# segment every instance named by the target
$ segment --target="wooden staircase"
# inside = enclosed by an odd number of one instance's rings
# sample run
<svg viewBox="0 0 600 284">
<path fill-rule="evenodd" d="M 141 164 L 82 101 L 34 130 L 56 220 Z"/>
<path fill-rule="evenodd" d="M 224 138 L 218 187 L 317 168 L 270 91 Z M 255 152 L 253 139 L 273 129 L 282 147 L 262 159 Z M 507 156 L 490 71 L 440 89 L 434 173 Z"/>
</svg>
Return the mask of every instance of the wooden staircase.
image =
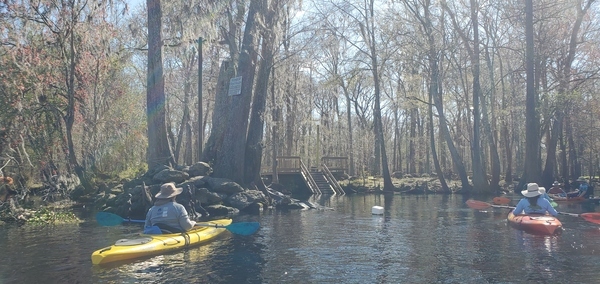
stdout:
<svg viewBox="0 0 600 284">
<path fill-rule="evenodd" d="M 313 194 L 325 194 L 330 195 L 341 194 L 341 195 L 345 194 L 344 190 L 341 187 L 338 182 L 329 170 L 325 164 L 321 165 L 322 169 L 320 172 L 317 168 L 313 168 L 309 171 L 307 167 L 302 163 L 302 175 L 307 185 Z"/>
<path fill-rule="evenodd" d="M 311 170 L 310 174 L 312 178 L 315 182 L 319 190 L 322 194 L 328 194 L 332 195 L 336 193 L 335 192 L 325 177 L 323 173 L 317 170 Z"/>
<path fill-rule="evenodd" d="M 320 169 L 313 167 L 310 169 L 304 164 L 299 156 L 279 156 L 277 159 L 277 163 L 276 170 L 266 169 L 266 168 L 261 171 L 264 173 L 271 173 L 273 172 L 289 174 L 300 174 L 302 178 L 312 194 L 329 194 L 333 195 L 337 194 L 342 195 L 346 193 L 340 185 L 332 172 L 337 174 L 344 173 L 347 168 L 347 157 L 322 157 L 321 162 Z M 326 164 L 330 164 L 329 168 Z"/>
</svg>

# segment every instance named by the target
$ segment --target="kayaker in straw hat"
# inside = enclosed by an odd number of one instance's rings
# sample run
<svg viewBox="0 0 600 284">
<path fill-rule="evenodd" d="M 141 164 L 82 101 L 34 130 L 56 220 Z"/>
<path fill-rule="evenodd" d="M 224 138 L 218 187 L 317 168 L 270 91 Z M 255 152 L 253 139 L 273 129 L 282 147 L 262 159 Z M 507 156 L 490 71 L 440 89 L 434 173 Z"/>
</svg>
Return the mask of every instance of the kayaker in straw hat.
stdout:
<svg viewBox="0 0 600 284">
<path fill-rule="evenodd" d="M 159 193 L 155 195 L 156 199 L 155 203 L 148 211 L 145 222 L 145 233 L 159 233 L 155 231 L 156 226 L 162 230 L 174 233 L 184 232 L 194 227 L 196 222 L 190 220 L 187 212 L 183 205 L 180 204 L 175 201 L 175 197 L 182 192 L 182 188 L 177 188 L 174 183 L 167 183 L 162 185 Z"/>
<path fill-rule="evenodd" d="M 557 216 L 558 212 L 553 208 L 549 201 L 545 198 L 540 198 L 543 193 L 544 195 L 545 191 L 544 187 L 539 187 L 537 183 L 527 183 L 527 189 L 520 192 L 526 197 L 521 199 L 513 211 L 513 214 L 517 215 L 520 214 L 544 214 L 548 213 L 553 216 Z"/>
</svg>

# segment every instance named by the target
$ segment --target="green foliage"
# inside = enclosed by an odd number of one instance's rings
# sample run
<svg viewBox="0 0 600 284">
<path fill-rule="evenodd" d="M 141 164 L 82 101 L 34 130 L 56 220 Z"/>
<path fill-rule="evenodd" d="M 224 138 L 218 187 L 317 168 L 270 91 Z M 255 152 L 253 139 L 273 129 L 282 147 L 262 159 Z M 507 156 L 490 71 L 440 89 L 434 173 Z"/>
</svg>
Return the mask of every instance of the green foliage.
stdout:
<svg viewBox="0 0 600 284">
<path fill-rule="evenodd" d="M 48 225 L 57 224 L 72 223 L 76 223 L 80 222 L 73 212 L 58 210 L 47 208 L 42 208 L 42 209 L 34 212 L 30 219 L 28 219 L 28 224 L 37 225 Z"/>
<path fill-rule="evenodd" d="M 120 179 L 133 178 L 138 177 L 145 173 L 148 169 L 147 163 L 141 163 L 136 166 L 130 167 L 119 173 L 118 176 Z"/>
</svg>

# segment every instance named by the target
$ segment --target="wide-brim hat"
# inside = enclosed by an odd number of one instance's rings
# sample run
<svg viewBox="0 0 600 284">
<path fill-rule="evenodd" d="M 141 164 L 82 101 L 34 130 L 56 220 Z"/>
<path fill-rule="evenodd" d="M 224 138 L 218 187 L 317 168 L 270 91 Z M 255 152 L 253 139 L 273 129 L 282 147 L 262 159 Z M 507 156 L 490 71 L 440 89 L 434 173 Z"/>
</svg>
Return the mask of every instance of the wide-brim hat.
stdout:
<svg viewBox="0 0 600 284">
<path fill-rule="evenodd" d="M 576 181 L 580 182 L 585 181 L 586 181 L 586 179 L 582 177 L 579 177 Z"/>
<path fill-rule="evenodd" d="M 164 199 L 173 197 L 181 193 L 183 189 L 181 188 L 177 188 L 174 183 L 166 183 L 161 186 L 161 189 L 159 193 L 155 195 L 156 198 L 160 198 Z"/>
<path fill-rule="evenodd" d="M 534 197 L 545 193 L 545 188 L 541 187 L 539 187 L 537 183 L 531 183 L 527 184 L 527 189 L 520 192 L 526 197 Z"/>
</svg>

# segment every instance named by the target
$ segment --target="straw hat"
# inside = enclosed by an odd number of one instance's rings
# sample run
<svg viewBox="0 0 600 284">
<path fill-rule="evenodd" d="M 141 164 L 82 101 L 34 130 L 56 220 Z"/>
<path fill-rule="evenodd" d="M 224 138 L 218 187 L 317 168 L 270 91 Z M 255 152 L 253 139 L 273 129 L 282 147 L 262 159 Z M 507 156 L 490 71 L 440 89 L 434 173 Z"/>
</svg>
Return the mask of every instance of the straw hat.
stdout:
<svg viewBox="0 0 600 284">
<path fill-rule="evenodd" d="M 154 196 L 157 198 L 165 199 L 173 197 L 181 193 L 183 189 L 181 188 L 177 188 L 174 183 L 166 183 L 161 186 L 161 189 L 159 193 Z"/>
<path fill-rule="evenodd" d="M 542 194 L 545 193 L 545 188 L 541 187 L 539 187 L 537 183 L 528 183 L 527 185 L 527 189 L 520 192 L 526 197 L 534 197 Z"/>
</svg>

